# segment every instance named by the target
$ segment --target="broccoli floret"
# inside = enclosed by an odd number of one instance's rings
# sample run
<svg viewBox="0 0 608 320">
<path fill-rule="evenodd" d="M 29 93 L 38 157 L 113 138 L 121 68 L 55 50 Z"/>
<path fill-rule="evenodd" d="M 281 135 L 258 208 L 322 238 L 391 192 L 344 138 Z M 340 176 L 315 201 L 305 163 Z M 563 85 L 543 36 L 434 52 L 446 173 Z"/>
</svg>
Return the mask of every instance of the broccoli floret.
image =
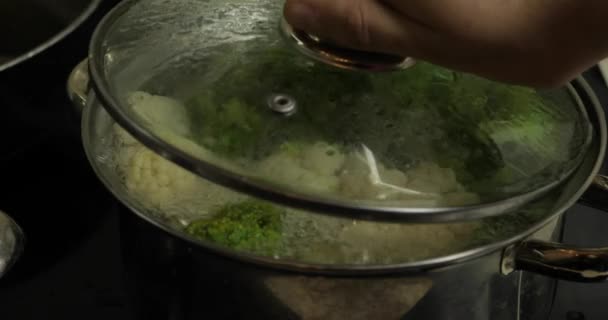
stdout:
<svg viewBox="0 0 608 320">
<path fill-rule="evenodd" d="M 188 103 L 197 107 L 189 107 L 190 116 L 196 125 L 193 126 L 193 134 L 200 144 L 206 148 L 222 155 L 239 156 L 249 154 L 254 151 L 255 143 L 264 133 L 265 127 L 260 116 L 252 106 L 246 104 L 242 101 L 234 98 L 221 102 L 215 101 L 213 93 L 207 92 L 198 96 Z"/>
<path fill-rule="evenodd" d="M 271 255 L 278 249 L 281 242 L 283 210 L 274 206 L 260 201 L 248 200 L 243 202 L 226 204 L 217 211 L 213 218 L 196 220 L 188 225 L 186 229 L 187 233 L 199 239 L 211 241 L 218 244 L 239 250 L 249 251 L 262 254 Z"/>
</svg>

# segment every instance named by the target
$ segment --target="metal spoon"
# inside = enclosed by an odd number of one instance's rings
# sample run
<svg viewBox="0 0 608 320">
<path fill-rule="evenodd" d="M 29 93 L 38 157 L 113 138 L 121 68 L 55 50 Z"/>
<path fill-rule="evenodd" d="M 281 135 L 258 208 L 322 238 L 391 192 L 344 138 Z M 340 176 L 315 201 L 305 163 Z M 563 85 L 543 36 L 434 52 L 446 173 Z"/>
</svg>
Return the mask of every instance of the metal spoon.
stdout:
<svg viewBox="0 0 608 320">
<path fill-rule="evenodd" d="M 25 237 L 20 227 L 10 218 L 4 212 L 0 211 L 0 279 L 15 262 L 18 258 L 23 250 L 24 241 Z"/>
</svg>

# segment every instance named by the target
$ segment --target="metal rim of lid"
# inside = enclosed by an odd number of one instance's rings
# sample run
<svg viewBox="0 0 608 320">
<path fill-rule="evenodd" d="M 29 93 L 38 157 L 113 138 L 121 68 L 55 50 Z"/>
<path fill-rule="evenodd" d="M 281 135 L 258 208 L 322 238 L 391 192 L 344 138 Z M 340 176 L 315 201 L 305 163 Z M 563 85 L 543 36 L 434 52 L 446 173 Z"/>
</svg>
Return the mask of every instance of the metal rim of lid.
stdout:
<svg viewBox="0 0 608 320">
<path fill-rule="evenodd" d="M 128 113 L 112 94 L 104 72 L 103 48 L 105 36 L 112 27 L 114 22 L 137 1 L 127 1 L 118 5 L 104 17 L 95 30 L 89 47 L 90 57 L 89 63 L 93 89 L 97 99 L 112 118 L 143 145 L 165 158 L 201 177 L 212 182 L 235 191 L 282 205 L 326 214 L 364 220 L 375 220 L 418 223 L 423 222 L 442 222 L 474 220 L 487 217 L 501 215 L 512 211 L 548 193 L 568 178 L 577 167 L 563 174 L 560 178 L 536 190 L 506 199 L 488 203 L 458 207 L 390 207 L 362 202 L 345 201 L 332 198 L 323 198 L 303 193 L 298 193 L 268 182 L 244 176 L 205 160 L 195 157 L 164 140 L 141 124 L 131 120 Z M 567 88 L 573 96 L 583 117 L 588 118 L 585 106 L 573 85 L 568 83 Z"/>
</svg>

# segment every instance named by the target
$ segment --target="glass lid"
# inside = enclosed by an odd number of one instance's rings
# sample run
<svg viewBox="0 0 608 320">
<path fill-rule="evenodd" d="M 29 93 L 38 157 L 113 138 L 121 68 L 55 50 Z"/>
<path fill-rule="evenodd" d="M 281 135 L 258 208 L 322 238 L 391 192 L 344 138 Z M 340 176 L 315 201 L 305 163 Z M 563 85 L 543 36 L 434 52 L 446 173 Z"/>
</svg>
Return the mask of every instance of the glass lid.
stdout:
<svg viewBox="0 0 608 320">
<path fill-rule="evenodd" d="M 99 98 L 116 121 L 138 140 L 164 157 L 220 185 L 289 206 L 361 218 L 424 221 L 442 221 L 475 218 L 505 213 L 541 196 L 560 183 L 579 165 L 591 138 L 591 128 L 584 110 L 573 91 L 567 88 L 545 91 L 503 84 L 410 59 L 386 58 L 401 66 L 394 69 L 352 68 L 352 64 L 326 63 L 305 53 L 294 38 L 286 37 L 281 1 L 220 0 L 198 1 L 168 0 L 164 1 L 127 1 L 118 6 L 102 23 L 95 34 L 91 52 L 91 72 Z M 381 55 L 370 55 L 372 61 Z"/>
</svg>

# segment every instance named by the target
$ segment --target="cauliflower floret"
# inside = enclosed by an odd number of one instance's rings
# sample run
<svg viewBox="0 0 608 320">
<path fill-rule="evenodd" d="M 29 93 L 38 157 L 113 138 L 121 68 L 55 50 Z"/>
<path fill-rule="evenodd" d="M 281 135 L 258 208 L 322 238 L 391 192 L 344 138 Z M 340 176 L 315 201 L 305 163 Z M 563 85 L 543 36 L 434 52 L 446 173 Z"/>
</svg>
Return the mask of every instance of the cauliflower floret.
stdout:
<svg viewBox="0 0 608 320">
<path fill-rule="evenodd" d="M 152 95 L 145 92 L 138 91 L 131 94 L 127 100 L 133 111 L 155 129 L 161 128 L 180 136 L 187 136 L 190 131 L 188 118 L 184 107 L 179 101 L 163 96 Z"/>
<path fill-rule="evenodd" d="M 286 144 L 275 153 L 264 159 L 255 165 L 253 170 L 258 176 L 266 178 L 271 176 L 272 180 L 288 186 L 296 186 L 299 188 L 304 188 L 314 192 L 335 192 L 339 184 L 339 179 L 337 175 L 338 170 L 342 167 L 345 157 L 339 150 L 340 149 L 323 142 L 318 142 L 313 144 Z"/>
<path fill-rule="evenodd" d="M 359 157 L 351 153 L 346 159 L 340 173 L 340 191 L 346 196 L 362 199 L 372 199 L 381 198 L 388 194 L 394 194 L 395 192 L 383 186 L 375 185 L 371 180 L 371 172 L 368 164 Z M 387 169 L 381 164 L 377 163 L 376 166 L 380 178 L 384 183 L 402 187 L 406 185 L 408 180 L 406 175 L 401 171 L 394 169 Z"/>
<path fill-rule="evenodd" d="M 124 184 L 128 192 L 132 193 L 142 203 L 161 212 L 165 215 L 173 215 L 181 217 L 204 215 L 207 207 L 220 203 L 226 202 L 228 198 L 236 198 L 235 194 L 211 183 L 186 170 L 148 149 L 117 124 L 113 126 L 114 134 L 114 159 L 124 180 Z M 168 143 L 193 156 L 216 164 L 225 162 L 220 160 L 213 154 L 190 139 L 189 125 L 184 106 L 177 101 L 167 97 L 150 95 L 144 92 L 136 92 L 130 95 L 128 101 L 135 112 L 152 126 L 156 135 Z"/>
<path fill-rule="evenodd" d="M 125 154 L 126 166 L 123 167 L 125 176 L 125 184 L 128 190 L 134 193 L 141 199 L 155 207 L 159 207 L 172 202 L 177 198 L 181 198 L 187 194 L 191 194 L 197 185 L 198 177 L 186 170 L 159 156 L 155 153 L 145 148 L 134 148 L 131 153 Z"/>
<path fill-rule="evenodd" d="M 123 177 L 124 184 L 127 191 L 142 204 L 166 217 L 177 217 L 184 225 L 194 219 L 199 219 L 212 213 L 214 207 L 234 201 L 238 201 L 245 198 L 245 196 L 208 181 L 164 158 L 139 144 L 119 149 L 116 155 L 120 173 Z"/>
<path fill-rule="evenodd" d="M 409 178 L 408 187 L 425 192 L 434 193 L 444 193 L 458 191 L 462 191 L 463 188 L 456 179 L 455 173 L 450 168 L 443 168 L 434 163 L 422 162 L 406 172 Z"/>
<path fill-rule="evenodd" d="M 409 179 L 407 187 L 425 192 L 430 192 L 440 194 L 439 203 L 436 205 L 447 206 L 452 206 L 469 205 L 479 203 L 480 200 L 477 194 L 466 191 L 464 187 L 457 181 L 456 176 L 453 170 L 449 168 L 443 168 L 434 163 L 424 162 L 407 171 L 407 175 Z"/>
<path fill-rule="evenodd" d="M 114 160 L 118 165 L 124 177 L 125 184 L 129 192 L 133 192 L 142 200 L 155 207 L 166 205 L 177 196 L 190 192 L 194 187 L 198 179 L 195 175 L 158 155 L 145 147 L 124 129 L 117 124 L 114 124 L 114 145 L 117 151 L 114 155 Z M 168 142 L 196 155 L 201 155 L 202 149 L 197 144 L 160 127 L 157 133 Z M 151 95 L 140 92 L 132 95 L 133 106 L 139 110 L 143 110 L 151 117 L 151 109 L 139 105 L 150 103 Z M 170 101 L 162 99 L 157 99 L 156 107 L 163 105 L 160 101 Z M 156 110 L 162 110 L 162 106 Z"/>
<path fill-rule="evenodd" d="M 312 145 L 306 146 L 302 151 L 302 157 L 300 162 L 303 168 L 310 170 L 320 175 L 327 176 L 335 176 L 337 172 L 342 166 L 345 159 L 345 155 L 341 153 L 339 149 L 326 143 L 318 142 Z"/>
<path fill-rule="evenodd" d="M 396 169 L 388 169 L 380 163 L 369 164 L 368 160 L 354 154 L 346 159 L 340 174 L 340 182 L 339 189 L 342 194 L 358 199 L 379 199 L 387 201 L 395 201 L 396 204 L 404 205 L 406 201 L 408 206 L 433 207 L 444 205 L 460 205 L 476 203 L 479 199 L 476 194 L 466 192 L 463 186 L 459 184 L 453 171 L 448 168 L 442 168 L 433 163 L 422 163 L 404 172 Z M 375 182 L 369 165 L 375 165 L 380 183 Z"/>
<path fill-rule="evenodd" d="M 302 164 L 303 159 L 298 155 L 294 155 L 288 151 L 283 150 L 264 159 L 258 163 L 255 169 L 256 174 L 262 177 L 272 177 L 272 180 L 290 186 L 297 185 L 298 188 L 303 187 L 312 191 L 323 192 L 333 191 L 337 188 L 339 181 L 336 175 L 321 174 L 314 170 L 308 168 L 319 168 L 320 164 L 313 161 L 307 162 L 308 169 Z"/>
<path fill-rule="evenodd" d="M 114 153 L 113 160 L 123 178 L 124 184 L 128 192 L 132 193 L 141 203 L 160 212 L 166 216 L 175 216 L 188 220 L 205 216 L 211 207 L 243 198 L 243 196 L 204 179 L 193 173 L 177 165 L 145 147 L 119 126 L 115 124 L 114 129 L 115 136 Z M 167 133 L 163 135 L 166 141 L 195 156 L 208 158 L 214 156 L 202 147 L 187 139 Z"/>
<path fill-rule="evenodd" d="M 218 155 L 206 149 L 192 140 L 190 129 L 189 120 L 184 105 L 178 101 L 164 96 L 151 95 L 145 92 L 138 91 L 131 94 L 127 100 L 133 110 L 153 128 L 152 132 L 157 136 L 169 144 L 185 152 L 198 159 L 203 159 L 208 162 L 232 170 L 240 170 L 235 164 L 222 158 Z M 116 140 L 119 145 L 124 146 L 139 145 L 139 142 L 123 129 L 116 124 L 115 129 Z"/>
</svg>

